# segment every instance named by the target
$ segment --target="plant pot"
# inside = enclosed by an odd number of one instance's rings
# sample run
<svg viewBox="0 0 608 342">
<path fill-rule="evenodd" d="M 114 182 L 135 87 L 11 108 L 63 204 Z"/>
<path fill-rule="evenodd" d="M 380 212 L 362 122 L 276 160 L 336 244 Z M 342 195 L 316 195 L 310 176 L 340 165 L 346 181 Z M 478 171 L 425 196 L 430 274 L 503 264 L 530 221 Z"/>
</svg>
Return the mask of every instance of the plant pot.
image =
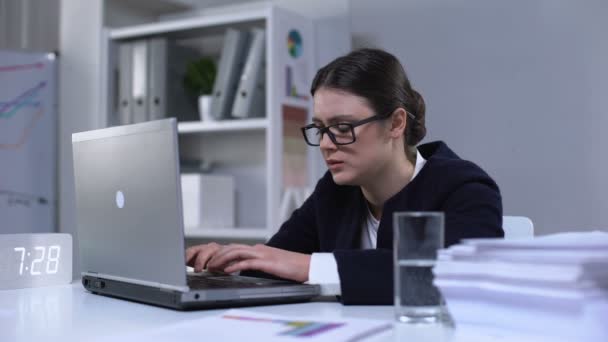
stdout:
<svg viewBox="0 0 608 342">
<path fill-rule="evenodd" d="M 200 95 L 198 99 L 198 107 L 200 119 L 202 121 L 214 121 L 213 117 L 210 112 L 211 108 L 211 104 L 212 96 L 210 95 Z"/>
</svg>

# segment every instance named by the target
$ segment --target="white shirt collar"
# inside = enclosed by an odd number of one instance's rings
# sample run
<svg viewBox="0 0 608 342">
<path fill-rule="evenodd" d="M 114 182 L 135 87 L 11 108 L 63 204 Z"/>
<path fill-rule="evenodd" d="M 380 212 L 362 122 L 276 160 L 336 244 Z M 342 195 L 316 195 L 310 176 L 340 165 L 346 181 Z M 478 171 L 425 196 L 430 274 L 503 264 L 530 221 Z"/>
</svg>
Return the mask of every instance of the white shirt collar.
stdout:
<svg viewBox="0 0 608 342">
<path fill-rule="evenodd" d="M 417 151 L 416 156 L 416 160 L 415 165 L 414 172 L 410 181 L 414 179 L 426 163 L 426 159 L 423 157 L 419 151 Z"/>
</svg>

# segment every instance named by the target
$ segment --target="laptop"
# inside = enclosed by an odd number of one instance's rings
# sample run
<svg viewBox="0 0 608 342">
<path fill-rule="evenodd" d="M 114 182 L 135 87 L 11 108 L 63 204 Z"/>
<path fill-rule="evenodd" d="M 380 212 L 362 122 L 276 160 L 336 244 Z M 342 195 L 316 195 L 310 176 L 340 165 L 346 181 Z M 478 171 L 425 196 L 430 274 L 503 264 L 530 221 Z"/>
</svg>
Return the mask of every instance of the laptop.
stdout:
<svg viewBox="0 0 608 342">
<path fill-rule="evenodd" d="M 177 132 L 177 124 L 174 118 L 76 133 L 72 137 L 78 235 L 83 285 L 89 292 L 181 310 L 204 308 L 214 308 L 307 301 L 320 293 L 319 286 L 279 280 L 207 273 L 193 274 L 187 272 L 185 262 L 184 234 Z"/>
</svg>

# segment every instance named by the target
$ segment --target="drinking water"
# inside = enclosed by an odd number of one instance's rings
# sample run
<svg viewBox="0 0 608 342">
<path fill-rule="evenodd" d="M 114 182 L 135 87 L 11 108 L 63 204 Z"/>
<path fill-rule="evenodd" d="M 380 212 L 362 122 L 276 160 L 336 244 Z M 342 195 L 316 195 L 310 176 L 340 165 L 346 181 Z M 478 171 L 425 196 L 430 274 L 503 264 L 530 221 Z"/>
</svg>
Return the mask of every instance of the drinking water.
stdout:
<svg viewBox="0 0 608 342">
<path fill-rule="evenodd" d="M 440 292 L 433 284 L 433 279 L 432 268 L 435 264 L 436 260 L 422 260 L 410 259 L 408 260 L 399 260 L 397 268 L 395 271 L 395 306 L 397 319 L 403 321 L 419 320 L 425 322 L 430 320 L 435 321 L 440 315 L 442 311 L 442 298 Z"/>
</svg>

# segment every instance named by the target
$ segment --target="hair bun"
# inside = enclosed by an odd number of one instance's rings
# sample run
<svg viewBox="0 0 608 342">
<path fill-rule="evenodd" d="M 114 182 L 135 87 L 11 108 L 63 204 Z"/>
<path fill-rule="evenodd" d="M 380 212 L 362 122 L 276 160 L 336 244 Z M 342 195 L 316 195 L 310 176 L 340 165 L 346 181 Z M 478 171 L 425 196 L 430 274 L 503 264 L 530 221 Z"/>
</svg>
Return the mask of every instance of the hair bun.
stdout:
<svg viewBox="0 0 608 342">
<path fill-rule="evenodd" d="M 410 112 L 416 117 L 408 122 L 409 126 L 408 130 L 408 134 L 406 134 L 406 140 L 407 145 L 412 146 L 416 145 L 424 138 L 426 134 L 425 117 L 425 112 L 426 108 L 425 103 L 421 95 L 414 89 L 410 88 L 411 92 L 409 96 L 410 100 L 407 107 Z"/>
</svg>

